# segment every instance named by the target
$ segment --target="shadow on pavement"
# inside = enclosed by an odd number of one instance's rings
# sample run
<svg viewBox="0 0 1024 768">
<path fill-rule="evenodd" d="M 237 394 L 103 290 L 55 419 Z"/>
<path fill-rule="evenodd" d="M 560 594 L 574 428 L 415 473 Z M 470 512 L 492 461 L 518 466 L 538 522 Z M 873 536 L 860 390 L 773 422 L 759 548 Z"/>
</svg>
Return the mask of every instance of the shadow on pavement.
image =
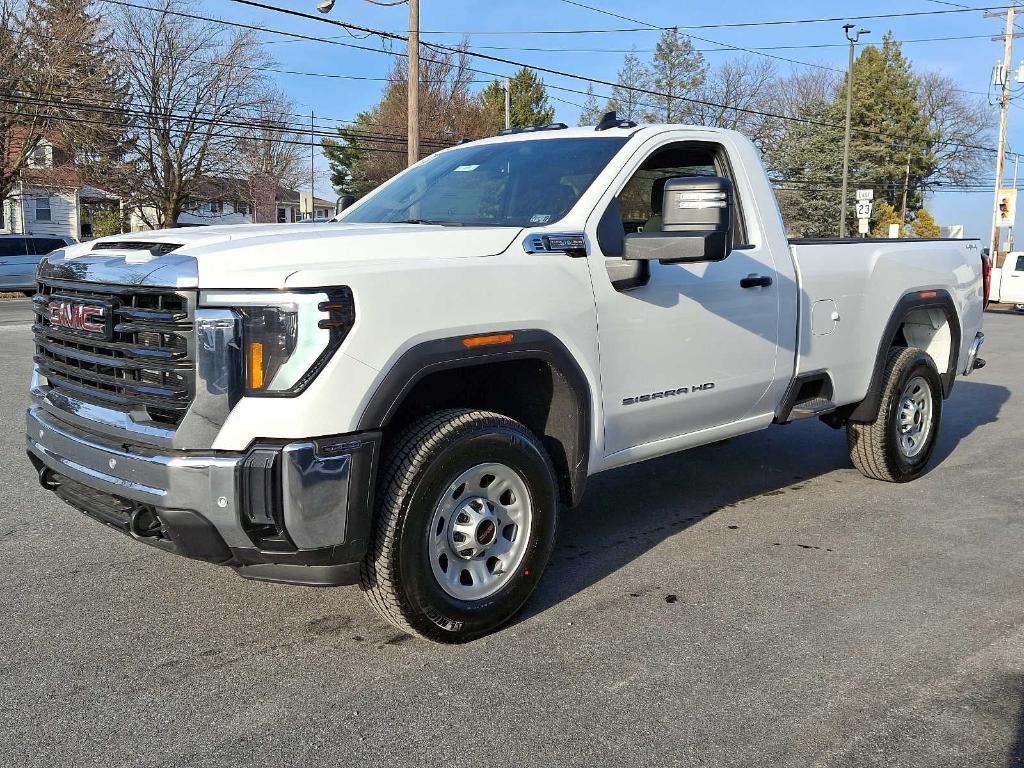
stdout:
<svg viewBox="0 0 1024 768">
<path fill-rule="evenodd" d="M 845 432 L 833 430 L 815 421 L 804 421 L 604 473 L 590 479 L 582 506 L 562 515 L 556 548 L 547 573 L 537 592 L 514 623 L 552 607 L 607 577 L 665 540 L 721 510 L 760 496 L 779 496 L 801 489 L 805 481 L 840 470 L 853 470 L 847 454 Z M 1010 393 L 1005 387 L 958 380 L 952 398 L 944 403 L 943 423 L 931 467 L 938 467 L 973 431 L 996 420 Z M 837 475 L 835 483 L 862 482 L 861 476 Z"/>
</svg>

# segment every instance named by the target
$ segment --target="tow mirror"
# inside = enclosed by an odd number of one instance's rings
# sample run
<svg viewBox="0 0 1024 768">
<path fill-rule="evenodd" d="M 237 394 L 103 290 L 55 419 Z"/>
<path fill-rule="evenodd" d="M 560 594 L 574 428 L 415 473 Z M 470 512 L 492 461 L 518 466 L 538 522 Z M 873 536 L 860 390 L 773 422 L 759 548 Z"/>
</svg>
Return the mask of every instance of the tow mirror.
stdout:
<svg viewBox="0 0 1024 768">
<path fill-rule="evenodd" d="M 661 231 L 626 235 L 623 258 L 627 260 L 658 261 L 665 264 L 724 260 L 732 250 L 733 244 L 735 196 L 732 181 L 723 177 L 687 177 L 667 179 L 664 186 Z"/>
<path fill-rule="evenodd" d="M 338 198 L 336 205 L 336 213 L 340 213 L 353 205 L 356 201 L 356 197 L 350 194 L 346 194 Z"/>
</svg>

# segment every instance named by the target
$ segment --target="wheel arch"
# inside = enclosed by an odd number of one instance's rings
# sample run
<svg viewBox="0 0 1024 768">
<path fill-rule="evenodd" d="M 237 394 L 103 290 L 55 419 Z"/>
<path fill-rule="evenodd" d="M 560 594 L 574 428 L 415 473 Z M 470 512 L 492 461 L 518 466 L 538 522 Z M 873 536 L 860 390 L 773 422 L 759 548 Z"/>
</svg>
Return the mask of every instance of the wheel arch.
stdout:
<svg viewBox="0 0 1024 768">
<path fill-rule="evenodd" d="M 582 497 L 587 479 L 591 433 L 592 393 L 586 377 L 573 355 L 559 339 L 545 330 L 530 329 L 498 332 L 512 339 L 498 344 L 468 347 L 463 342 L 478 335 L 456 336 L 422 342 L 403 353 L 388 371 L 367 402 L 357 422 L 357 430 L 384 430 L 385 439 L 420 414 L 446 407 L 470 407 L 502 413 L 523 423 L 541 439 L 555 466 L 559 483 L 559 494 L 563 502 L 575 507 Z"/>
<path fill-rule="evenodd" d="M 868 389 L 864 400 L 851 406 L 846 417 L 849 421 L 865 423 L 874 419 L 881 399 L 887 357 L 890 349 L 903 346 L 922 346 L 931 357 L 938 370 L 944 399 L 950 396 L 955 382 L 962 336 L 961 326 L 955 304 L 948 291 L 940 289 L 910 291 L 902 296 L 886 323 L 880 340 Z M 943 352 L 947 353 L 945 361 L 935 358 Z M 934 322 L 939 317 L 943 322 Z"/>
</svg>

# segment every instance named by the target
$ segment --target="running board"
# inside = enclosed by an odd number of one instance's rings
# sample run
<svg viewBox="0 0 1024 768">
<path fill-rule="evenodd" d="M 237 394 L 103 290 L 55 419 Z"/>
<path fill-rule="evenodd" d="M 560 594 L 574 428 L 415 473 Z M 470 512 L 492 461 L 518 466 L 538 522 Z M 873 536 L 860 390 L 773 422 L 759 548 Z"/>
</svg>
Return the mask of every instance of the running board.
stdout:
<svg viewBox="0 0 1024 768">
<path fill-rule="evenodd" d="M 836 406 L 831 400 L 819 397 L 809 400 L 796 403 L 790 412 L 789 420 L 794 421 L 822 416 L 835 410 Z"/>
</svg>

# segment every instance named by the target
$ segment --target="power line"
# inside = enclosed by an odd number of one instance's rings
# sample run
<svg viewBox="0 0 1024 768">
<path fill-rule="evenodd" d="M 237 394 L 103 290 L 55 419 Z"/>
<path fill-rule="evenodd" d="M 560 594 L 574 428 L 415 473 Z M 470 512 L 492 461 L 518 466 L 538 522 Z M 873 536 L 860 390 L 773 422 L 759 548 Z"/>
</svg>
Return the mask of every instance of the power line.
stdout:
<svg viewBox="0 0 1024 768">
<path fill-rule="evenodd" d="M 529 68 L 536 71 L 590 83 L 619 88 L 662 98 L 675 98 L 683 102 L 776 119 L 801 122 L 822 127 L 837 128 L 834 124 L 743 107 L 726 105 L 685 96 L 676 97 L 627 84 L 592 78 L 539 65 L 533 65 L 511 59 L 467 51 L 431 42 L 427 47 L 446 51 L 450 53 L 467 53 L 473 57 L 513 66 Z M 385 39 L 407 42 L 407 37 L 400 34 L 339 21 L 272 5 L 254 0 L 227 0 L 234 3 L 271 11 L 282 14 L 373 34 Z M 854 128 L 859 133 L 887 137 L 894 140 L 896 146 L 906 143 L 903 137 L 863 128 Z M 990 152 L 995 152 L 994 148 L 963 144 L 959 142 L 948 142 L 936 141 L 933 146 L 952 146 Z M 478 69 L 470 69 L 475 72 L 501 78 L 505 75 Z M 368 49 L 401 57 L 402 52 Z M 131 5 L 121 0 L 101 0 L 124 5 Z M 921 14 L 933 14 L 942 12 L 921 12 Z M 584 91 L 574 91 L 586 95 Z M 563 87 L 561 90 L 572 91 Z"/>
<path fill-rule="evenodd" d="M 619 83 L 491 55 L 478 53 L 436 43 L 424 43 L 426 47 L 518 67 L 525 67 L 536 71 L 589 83 L 665 98 L 670 95 L 626 84 Z M 283 31 L 234 21 L 230 22 L 210 17 L 135 4 L 124 0 L 100 0 L 107 3 L 230 26 L 348 47 L 394 56 L 406 56 L 404 52 L 353 45 L 328 38 Z M 366 27 L 250 0 L 228 0 L 235 3 L 375 35 L 388 40 L 407 42 L 407 37 L 396 33 Z M 739 114 L 758 116 L 828 128 L 842 128 L 834 123 L 753 109 L 748 107 L 732 106 L 684 96 L 672 97 L 682 102 L 725 110 Z M 891 139 L 892 146 L 901 146 L 906 143 L 904 137 L 864 128 L 853 128 L 858 133 Z M 934 142 L 933 146 L 949 146 L 995 153 L 993 148 L 941 140 Z M 471 72 L 503 79 L 507 75 L 476 68 L 466 68 Z M 548 88 L 589 96 L 586 91 L 559 86 L 548 85 Z"/>
<path fill-rule="evenodd" d="M 955 9 L 827 17 L 796 19 L 731 22 L 712 24 L 663 26 L 652 28 L 648 26 L 642 27 L 599 29 L 547 30 L 480 30 L 468 31 L 442 30 L 424 31 L 422 34 L 475 36 L 558 35 L 607 34 L 677 30 L 733 29 L 741 28 L 833 23 L 844 21 L 888 20 L 902 18 L 924 17 L 1006 9 L 1006 5 L 991 5 L 982 7 L 964 7 Z M 605 12 L 604 10 L 581 3 L 565 1 L 589 10 Z"/>
</svg>

